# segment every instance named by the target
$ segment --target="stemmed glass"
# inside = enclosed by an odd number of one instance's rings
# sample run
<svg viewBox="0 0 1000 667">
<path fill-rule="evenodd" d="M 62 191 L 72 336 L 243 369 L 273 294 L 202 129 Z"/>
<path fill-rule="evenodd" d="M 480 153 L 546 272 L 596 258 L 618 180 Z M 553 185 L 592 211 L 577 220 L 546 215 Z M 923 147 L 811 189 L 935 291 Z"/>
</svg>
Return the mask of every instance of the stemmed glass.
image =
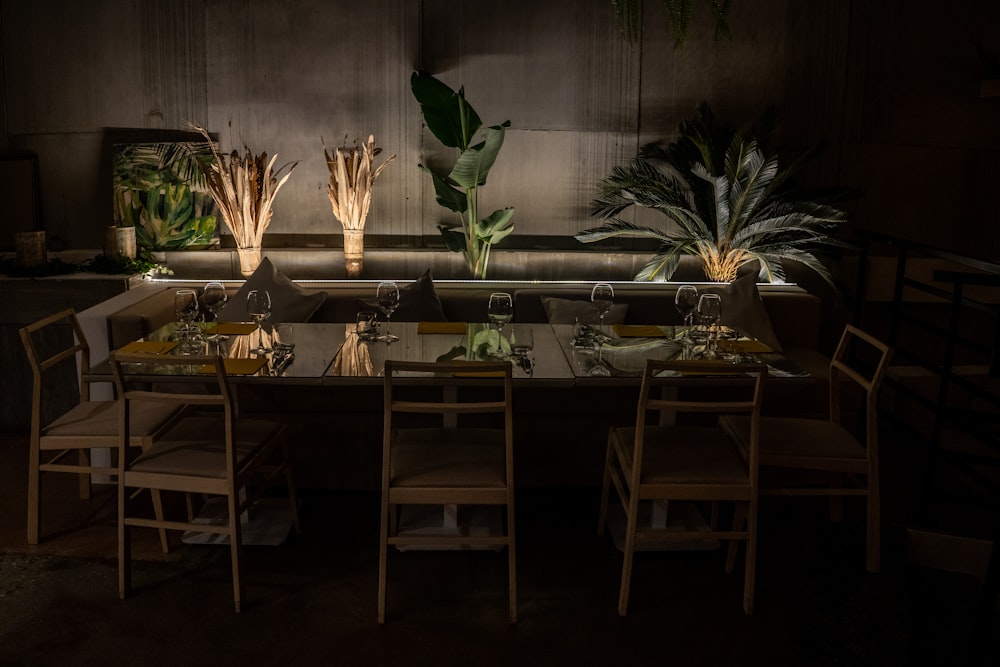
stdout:
<svg viewBox="0 0 1000 667">
<path fill-rule="evenodd" d="M 600 333 L 595 338 L 598 351 L 597 361 L 590 374 L 605 376 L 610 375 L 610 370 L 604 365 L 602 356 L 603 345 L 609 337 L 604 333 L 604 318 L 611 309 L 614 302 L 614 292 L 612 286 L 606 283 L 598 283 L 593 287 L 591 295 L 591 303 L 600 320 Z"/>
<path fill-rule="evenodd" d="M 206 284 L 203 294 L 205 305 L 208 311 L 211 312 L 216 323 L 218 323 L 218 317 L 228 301 L 228 296 L 225 286 L 219 282 L 213 281 Z M 220 341 L 228 339 L 229 337 L 218 333 L 214 333 L 206 337 L 212 341 Z"/>
<path fill-rule="evenodd" d="M 693 316 L 699 300 L 699 296 L 697 288 L 693 285 L 681 285 L 678 289 L 675 296 L 675 305 L 677 310 L 682 317 L 684 325 L 688 330 L 692 327 Z"/>
<path fill-rule="evenodd" d="M 261 355 L 266 353 L 270 350 L 264 346 L 264 337 L 262 325 L 271 316 L 271 299 L 268 290 L 252 290 L 248 293 L 247 302 L 247 311 L 250 316 L 257 325 L 259 334 L 259 340 L 258 347 L 250 352 L 253 354 Z"/>
<path fill-rule="evenodd" d="M 697 309 L 698 318 L 700 323 L 706 327 L 706 355 L 711 358 L 715 358 L 718 333 L 718 329 L 721 317 L 721 297 L 717 294 L 703 294 L 699 299 Z"/>
<path fill-rule="evenodd" d="M 490 321 L 496 328 L 500 335 L 504 327 L 512 318 L 513 314 L 513 306 L 511 294 L 507 293 L 498 292 L 490 294 L 488 306 L 488 316 Z"/>
<path fill-rule="evenodd" d="M 378 336 L 378 340 L 388 343 L 394 342 L 398 340 L 398 336 L 391 334 L 390 330 L 392 313 L 398 308 L 400 296 L 398 287 L 395 282 L 389 281 L 381 281 L 377 288 L 376 299 L 377 306 L 386 317 L 386 334 Z"/>
<path fill-rule="evenodd" d="M 191 289 L 182 289 L 176 291 L 174 301 L 175 313 L 175 317 L 178 324 L 178 333 L 184 345 L 188 345 L 192 341 L 196 327 L 195 322 L 198 318 L 199 312 L 198 296 L 196 291 Z"/>
</svg>

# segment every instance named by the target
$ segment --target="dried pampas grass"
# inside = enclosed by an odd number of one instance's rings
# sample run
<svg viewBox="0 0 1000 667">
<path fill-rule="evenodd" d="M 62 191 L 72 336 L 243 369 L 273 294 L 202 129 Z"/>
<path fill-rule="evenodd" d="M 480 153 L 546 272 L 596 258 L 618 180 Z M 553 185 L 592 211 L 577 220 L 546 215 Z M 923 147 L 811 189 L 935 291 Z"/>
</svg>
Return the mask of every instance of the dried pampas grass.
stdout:
<svg viewBox="0 0 1000 667">
<path fill-rule="evenodd" d="M 334 149 L 333 155 L 324 147 L 324 153 L 330 174 L 328 194 L 332 207 L 333 215 L 343 226 L 344 230 L 363 231 L 371 201 L 373 184 L 380 174 L 397 156 L 393 155 L 374 168 L 374 159 L 381 151 L 381 147 L 376 147 L 373 135 L 369 135 L 367 142 L 361 146 L 348 147 L 344 146 Z"/>
<path fill-rule="evenodd" d="M 273 202 L 278 192 L 287 181 L 298 162 L 289 162 L 275 170 L 277 155 L 269 157 L 265 151 L 255 156 L 248 146 L 244 146 L 245 153 L 242 157 L 236 149 L 227 158 L 221 155 L 206 130 L 200 126 L 192 125 L 192 129 L 202 134 L 211 146 L 213 163 L 209 164 L 198 161 L 205 174 L 208 188 L 216 202 L 223 220 L 232 234 L 238 248 L 259 248 L 264 234 L 271 220 Z"/>
</svg>

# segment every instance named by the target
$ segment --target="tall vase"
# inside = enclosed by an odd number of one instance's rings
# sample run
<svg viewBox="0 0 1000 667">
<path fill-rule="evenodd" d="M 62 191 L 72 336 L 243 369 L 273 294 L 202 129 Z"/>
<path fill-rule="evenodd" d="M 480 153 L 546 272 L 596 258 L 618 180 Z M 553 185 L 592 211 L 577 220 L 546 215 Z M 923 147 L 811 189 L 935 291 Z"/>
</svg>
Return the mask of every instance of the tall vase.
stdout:
<svg viewBox="0 0 1000 667">
<path fill-rule="evenodd" d="M 131 226 L 107 226 L 105 236 L 105 254 L 109 257 L 115 257 L 119 256 L 135 259 L 137 251 L 135 227 Z"/>
<path fill-rule="evenodd" d="M 258 267 L 261 261 L 261 247 L 257 246 L 255 247 L 241 247 L 237 248 L 240 265 L 240 272 L 245 277 L 250 277 Z"/>
<path fill-rule="evenodd" d="M 345 229 L 343 233 L 344 235 L 344 258 L 347 278 L 352 279 L 361 278 L 363 270 L 364 230 L 349 230 Z"/>
</svg>

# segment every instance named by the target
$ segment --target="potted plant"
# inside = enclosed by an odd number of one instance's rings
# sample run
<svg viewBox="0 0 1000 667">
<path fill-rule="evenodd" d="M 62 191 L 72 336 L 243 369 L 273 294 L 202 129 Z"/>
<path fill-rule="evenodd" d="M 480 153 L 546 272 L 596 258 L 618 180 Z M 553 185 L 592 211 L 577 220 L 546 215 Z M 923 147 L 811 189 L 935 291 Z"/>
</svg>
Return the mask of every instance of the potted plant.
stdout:
<svg viewBox="0 0 1000 667">
<path fill-rule="evenodd" d="M 842 245 L 830 235 L 846 214 L 821 200 L 800 197 L 789 185 L 789 178 L 808 153 L 788 169 L 780 170 L 777 158 L 765 156 L 754 137 L 763 130 L 762 124 L 746 137 L 717 123 L 707 104 L 702 104 L 694 118 L 679 125 L 680 138 L 668 145 L 646 145 L 634 161 L 616 168 L 600 183 L 598 196 L 592 203 L 592 214 L 610 221 L 578 233 L 575 238 L 587 244 L 618 236 L 650 238 L 661 242 L 656 254 L 637 275 L 635 280 L 669 280 L 683 255 L 698 256 L 710 281 L 731 282 L 741 267 L 758 261 L 760 281 L 777 282 L 785 280 L 784 262 L 794 261 L 814 271 L 832 285 L 832 276 L 814 253 L 823 247 Z M 616 217 L 634 204 L 661 212 L 672 226 L 660 228 L 632 224 Z"/>
<path fill-rule="evenodd" d="M 497 210 L 484 218 L 479 217 L 479 188 L 483 186 L 502 146 L 508 122 L 484 128 L 480 117 L 465 98 L 464 87 L 457 92 L 428 73 L 415 71 L 411 78 L 411 89 L 420 106 L 427 127 L 444 146 L 460 150 L 458 157 L 450 169 L 433 168 L 424 164 L 418 166 L 432 175 L 437 203 L 459 215 L 460 224 L 443 224 L 438 227 L 449 251 L 462 252 L 472 277 L 480 279 L 486 278 L 491 247 L 512 233 L 514 208 L 510 207 Z"/>
<path fill-rule="evenodd" d="M 371 201 L 373 184 L 380 174 L 397 156 L 393 155 L 382 162 L 378 167 L 374 167 L 374 158 L 383 150 L 375 145 L 373 134 L 369 136 L 367 142 L 360 147 L 355 143 L 354 147 L 343 146 L 335 149 L 333 155 L 324 147 L 324 154 L 330 174 L 328 193 L 334 217 L 342 224 L 344 236 L 344 253 L 347 278 L 360 278 L 363 270 L 363 242 L 364 228 Z"/>
<path fill-rule="evenodd" d="M 205 129 L 194 126 L 211 144 L 212 162 L 199 159 L 199 164 L 206 177 L 207 184 L 223 219 L 233 236 L 239 257 L 241 275 L 248 276 L 254 273 L 261 260 L 262 237 L 270 223 L 273 212 L 272 206 L 276 195 L 287 181 L 298 162 L 289 162 L 275 170 L 277 155 L 269 157 L 265 151 L 255 155 L 247 145 L 243 156 L 235 149 L 227 158 L 220 155 Z"/>
</svg>

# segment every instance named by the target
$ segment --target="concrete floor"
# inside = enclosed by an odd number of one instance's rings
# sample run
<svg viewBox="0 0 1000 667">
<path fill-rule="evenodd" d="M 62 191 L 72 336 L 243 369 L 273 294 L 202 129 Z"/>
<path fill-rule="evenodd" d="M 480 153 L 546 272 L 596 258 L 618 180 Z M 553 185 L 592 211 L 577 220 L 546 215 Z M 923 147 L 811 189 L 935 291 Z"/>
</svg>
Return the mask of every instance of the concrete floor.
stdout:
<svg viewBox="0 0 1000 667">
<path fill-rule="evenodd" d="M 233 613 L 227 549 L 209 546 L 180 546 L 164 557 L 151 531 L 136 530 L 135 594 L 123 601 L 117 599 L 113 500 L 108 488 L 89 501 L 76 499 L 73 478 L 50 475 L 44 511 L 45 543 L 33 548 L 24 543 L 24 438 L 0 438 L 0 630 L 0 665 L 151 665 L 202 664 L 369 665 L 399 662 L 416 665 L 831 665 L 996 664 L 967 662 L 968 630 L 976 583 L 967 577 L 909 569 L 903 560 L 898 531 L 887 526 L 881 575 L 864 572 L 862 509 L 849 503 L 844 523 L 828 523 L 822 502 L 768 499 L 762 504 L 756 611 L 748 618 L 741 610 L 742 575 L 723 573 L 723 551 L 637 554 L 629 615 L 621 619 L 615 609 L 622 558 L 609 539 L 595 536 L 597 488 L 525 489 L 518 493 L 519 625 L 507 624 L 505 557 L 496 553 L 391 553 L 388 624 L 376 624 L 377 530 L 378 499 L 375 494 L 302 489 L 303 533 L 276 547 L 247 547 L 246 557 L 247 600 L 242 614 Z"/>
</svg>

